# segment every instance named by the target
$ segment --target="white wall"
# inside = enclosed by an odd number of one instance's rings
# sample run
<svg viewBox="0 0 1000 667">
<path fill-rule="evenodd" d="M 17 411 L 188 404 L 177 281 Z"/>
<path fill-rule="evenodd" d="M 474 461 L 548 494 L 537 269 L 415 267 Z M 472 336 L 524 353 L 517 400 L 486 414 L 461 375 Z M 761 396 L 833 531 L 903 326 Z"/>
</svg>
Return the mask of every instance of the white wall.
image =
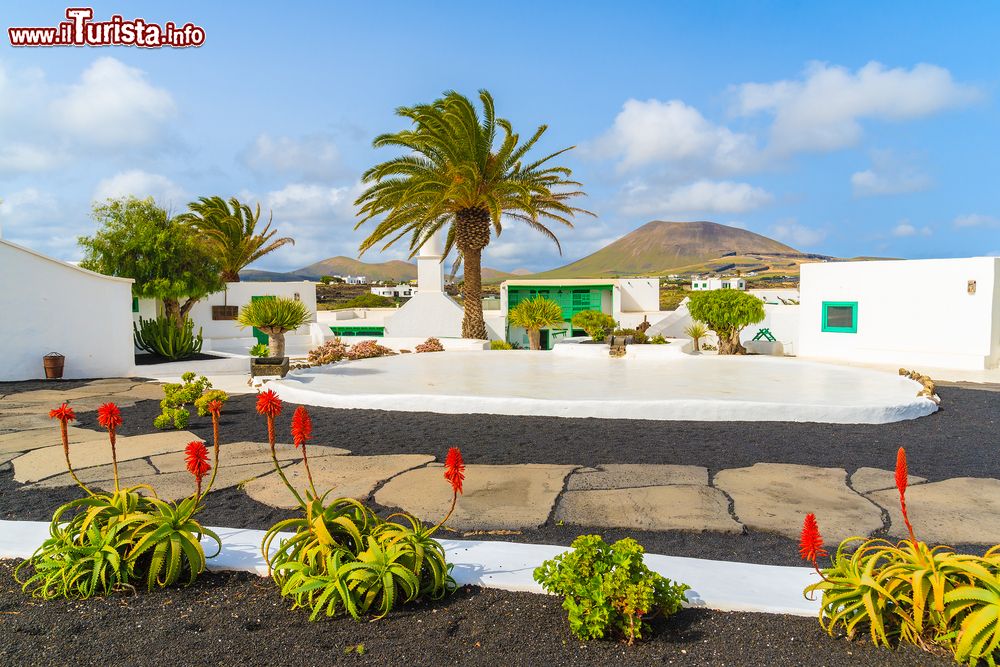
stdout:
<svg viewBox="0 0 1000 667">
<path fill-rule="evenodd" d="M 822 263 L 803 264 L 801 268 L 801 311 L 798 355 L 803 356 L 919 367 L 979 369 L 996 367 L 1000 357 L 1000 298 L 997 281 L 1000 258 L 981 258 Z M 822 305 L 824 301 L 858 302 L 857 333 L 822 332 Z M 968 295 L 968 280 L 976 280 L 976 294 Z"/>
<path fill-rule="evenodd" d="M 659 311 L 659 278 L 633 278 L 631 279 L 621 279 L 616 282 L 620 288 L 620 308 L 621 312 L 645 311 Z"/>
<path fill-rule="evenodd" d="M 21 380 L 45 377 L 41 357 L 48 352 L 58 352 L 66 356 L 63 378 L 123 377 L 132 375 L 134 368 L 134 350 L 132 341 L 131 280 L 100 275 L 45 256 L 0 239 L 0 310 L 3 320 L 3 333 L 0 337 L 0 380 Z"/>
</svg>

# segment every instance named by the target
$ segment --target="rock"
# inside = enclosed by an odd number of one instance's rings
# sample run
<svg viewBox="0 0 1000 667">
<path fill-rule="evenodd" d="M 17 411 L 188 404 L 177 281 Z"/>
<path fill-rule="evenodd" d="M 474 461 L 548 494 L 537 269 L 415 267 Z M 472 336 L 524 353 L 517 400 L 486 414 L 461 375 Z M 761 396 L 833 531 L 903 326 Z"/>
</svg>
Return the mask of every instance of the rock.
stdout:
<svg viewBox="0 0 1000 667">
<path fill-rule="evenodd" d="M 192 495 L 195 490 L 195 483 L 193 478 L 186 470 L 181 472 L 174 472 L 123 478 L 120 483 L 127 485 L 148 484 L 154 488 L 159 498 L 166 500 L 177 500 Z M 213 491 L 231 487 L 250 482 L 256 479 L 273 472 L 273 464 L 257 464 L 220 467 L 214 486 Z M 203 485 L 207 486 L 211 474 L 203 480 Z M 283 467 L 287 464 L 282 463 Z"/>
<path fill-rule="evenodd" d="M 1000 543 L 1000 479 L 962 477 L 937 482 L 921 484 L 907 489 L 906 496 L 909 517 L 918 539 L 934 544 L 958 544 L 965 543 L 994 545 Z M 897 489 L 873 492 L 868 496 L 888 511 L 891 521 L 890 534 L 901 538 L 908 535 L 900 508 Z"/>
<path fill-rule="evenodd" d="M 185 431 L 171 431 L 135 436 L 121 436 L 117 438 L 116 450 L 119 462 L 171 452 L 182 452 L 189 442 L 200 439 L 195 434 Z M 65 472 L 65 460 L 61 445 L 33 450 L 13 460 L 15 471 L 14 480 L 23 483 L 32 482 Z M 70 446 L 70 457 L 75 470 L 112 463 L 110 444 L 106 437 L 100 440 L 93 440 Z"/>
<path fill-rule="evenodd" d="M 21 432 L 0 435 L 0 454 L 14 452 L 25 452 L 44 447 L 61 446 L 61 438 L 58 423 L 50 420 L 48 428 L 38 429 L 32 429 Z M 68 440 L 72 444 L 96 440 L 107 440 L 107 434 L 104 432 L 70 426 L 67 430 Z"/>
<path fill-rule="evenodd" d="M 220 468 L 224 469 L 228 467 L 255 464 L 264 464 L 273 465 L 268 443 L 264 442 L 245 442 L 223 443 L 220 447 Z M 150 456 L 151 464 L 162 473 L 186 471 L 185 457 L 172 453 Z M 309 445 L 308 452 L 310 462 L 324 456 L 341 456 L 351 454 L 348 450 L 331 447 Z M 278 445 L 275 450 L 279 461 L 293 463 L 301 461 L 301 450 L 295 448 L 291 445 Z M 206 443 L 211 458 L 212 454 L 212 443 Z"/>
<path fill-rule="evenodd" d="M 623 489 L 571 491 L 564 492 L 558 501 L 555 518 L 576 525 L 658 531 L 669 530 L 711 531 L 737 533 L 743 529 L 728 512 L 728 500 L 722 492 L 706 485 L 673 485 Z"/>
<path fill-rule="evenodd" d="M 873 491 L 895 488 L 895 473 L 892 471 L 868 467 L 861 467 L 851 477 L 851 486 L 857 493 L 867 494 Z M 925 478 L 910 475 L 908 479 L 908 484 L 913 485 L 927 482 Z"/>
<path fill-rule="evenodd" d="M 595 489 L 616 489 L 684 484 L 708 486 L 708 469 L 700 466 L 657 464 L 602 464 L 596 469 L 578 469 L 568 478 L 566 488 L 571 491 Z"/>
<path fill-rule="evenodd" d="M 720 471 L 715 477 L 715 486 L 724 491 L 733 499 L 736 518 L 750 528 L 782 534 L 792 538 L 799 536 L 804 516 L 811 512 L 816 514 L 822 534 L 828 544 L 835 544 L 847 537 L 857 535 L 866 536 L 884 526 L 880 509 L 864 497 L 848 488 L 846 471 L 838 468 L 826 468 L 789 464 L 757 463 L 750 467 Z"/>
<path fill-rule="evenodd" d="M 333 489 L 329 497 L 349 497 L 361 499 L 367 498 L 380 483 L 413 468 L 425 465 L 433 461 L 435 457 L 428 455 L 405 454 L 377 456 L 336 456 L 310 457 L 310 466 L 318 493 L 323 494 L 329 489 Z M 256 501 L 279 508 L 296 508 L 295 501 L 276 473 L 272 472 L 248 483 L 245 488 L 246 493 Z M 301 493 L 309 486 L 304 467 L 301 463 L 295 463 L 285 470 L 290 483 Z"/>
<path fill-rule="evenodd" d="M 113 466 L 109 464 L 76 470 L 77 477 L 86 485 L 101 489 L 112 490 L 114 477 Z M 143 459 L 119 462 L 119 480 L 122 487 L 132 486 L 132 483 L 123 483 L 127 479 L 141 477 L 151 480 L 156 474 L 156 469 Z M 25 488 L 49 488 L 71 486 L 77 484 L 67 472 L 60 474 L 29 485 Z"/>
<path fill-rule="evenodd" d="M 576 467 L 568 465 L 526 464 L 520 465 L 467 465 L 463 496 L 459 497 L 456 509 L 447 525 L 455 530 L 502 529 L 513 530 L 538 527 L 546 522 L 561 491 L 566 477 Z M 443 477 L 443 467 L 436 465 L 407 472 L 387 482 L 375 495 L 376 502 L 387 507 L 399 507 L 427 522 L 437 522 L 445 516 L 452 502 L 452 489 Z"/>
</svg>

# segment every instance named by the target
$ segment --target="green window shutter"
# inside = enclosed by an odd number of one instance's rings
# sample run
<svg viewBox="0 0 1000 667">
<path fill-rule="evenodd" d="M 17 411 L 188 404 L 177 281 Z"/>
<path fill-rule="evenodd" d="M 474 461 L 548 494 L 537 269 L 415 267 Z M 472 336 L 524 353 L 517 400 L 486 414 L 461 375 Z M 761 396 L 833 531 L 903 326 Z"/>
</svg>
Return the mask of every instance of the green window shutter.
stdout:
<svg viewBox="0 0 1000 667">
<path fill-rule="evenodd" d="M 133 297 L 132 302 L 132 312 L 134 313 L 138 313 L 139 311 L 139 301 L 138 297 Z"/>
<path fill-rule="evenodd" d="M 858 302 L 824 302 L 822 304 L 822 331 L 837 333 L 857 333 L 858 319 Z"/>
</svg>

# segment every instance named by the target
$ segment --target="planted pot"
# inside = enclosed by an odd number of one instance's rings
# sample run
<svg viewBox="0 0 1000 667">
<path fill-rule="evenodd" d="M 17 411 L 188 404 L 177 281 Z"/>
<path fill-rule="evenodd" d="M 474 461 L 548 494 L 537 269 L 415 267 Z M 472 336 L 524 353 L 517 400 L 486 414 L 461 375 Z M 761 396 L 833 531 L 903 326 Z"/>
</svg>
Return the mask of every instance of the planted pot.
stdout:
<svg viewBox="0 0 1000 667">
<path fill-rule="evenodd" d="M 61 379 L 63 375 L 65 359 L 64 355 L 54 352 L 52 352 L 43 356 L 43 365 L 46 379 Z"/>
<path fill-rule="evenodd" d="M 276 375 L 282 377 L 286 375 L 289 369 L 289 357 L 263 357 L 250 359 L 250 373 L 252 377 L 261 376 L 272 376 Z"/>
</svg>

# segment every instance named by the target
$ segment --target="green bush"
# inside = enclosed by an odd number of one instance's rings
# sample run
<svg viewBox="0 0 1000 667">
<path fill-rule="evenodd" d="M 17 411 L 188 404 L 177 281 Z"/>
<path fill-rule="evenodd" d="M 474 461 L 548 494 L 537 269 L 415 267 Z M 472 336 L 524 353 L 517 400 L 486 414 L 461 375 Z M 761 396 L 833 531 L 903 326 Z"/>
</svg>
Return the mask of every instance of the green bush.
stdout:
<svg viewBox="0 0 1000 667">
<path fill-rule="evenodd" d="M 258 343 L 250 348 L 249 353 L 250 356 L 256 358 L 261 358 L 268 357 L 270 353 L 269 345 L 261 343 Z"/>
<path fill-rule="evenodd" d="M 661 334 L 657 334 L 648 340 L 650 344 L 658 345 L 669 344 L 665 337 Z"/>
<path fill-rule="evenodd" d="M 760 322 L 765 318 L 763 302 L 754 295 L 739 290 L 729 289 L 692 292 L 688 305 L 688 310 L 692 318 L 702 323 L 717 335 L 719 354 L 745 354 L 746 350 L 740 342 L 740 333 L 746 326 Z"/>
<path fill-rule="evenodd" d="M 615 329 L 612 335 L 615 336 L 631 336 L 633 340 L 633 344 L 645 344 L 649 343 L 647 335 L 643 332 L 636 329 Z"/>
<path fill-rule="evenodd" d="M 148 352 L 170 360 L 180 360 L 188 358 L 201 351 L 203 342 L 201 327 L 196 337 L 193 332 L 194 322 L 186 317 L 182 328 L 178 328 L 170 318 L 162 316 L 149 320 L 140 317 L 138 323 L 133 323 L 135 345 L 139 348 Z"/>
<path fill-rule="evenodd" d="M 207 404 L 212 400 L 220 400 L 224 403 L 229 397 L 224 391 L 211 389 L 212 384 L 204 375 L 196 379 L 194 372 L 189 372 L 182 375 L 182 383 L 168 383 L 163 386 L 164 396 L 160 403 L 161 409 L 161 414 L 155 418 L 153 423 L 156 428 L 163 429 L 171 428 L 184 429 L 189 424 L 190 412 L 185 406 L 194 404 L 199 415 L 204 416 L 208 415 Z"/>
<path fill-rule="evenodd" d="M 547 591 L 564 597 L 563 608 L 567 611 L 571 632 L 582 640 L 599 639 L 609 635 L 620 638 L 631 644 L 649 631 L 648 619 L 658 614 L 669 616 L 680 610 L 689 586 L 675 583 L 650 570 L 643 562 L 644 548 L 633 539 L 627 538 L 608 546 L 599 535 L 582 535 L 572 542 L 572 551 L 565 552 L 544 563 L 533 572 L 534 579 Z"/>
<path fill-rule="evenodd" d="M 491 340 L 490 347 L 491 350 L 509 350 L 514 349 L 512 345 L 506 341 L 498 340 Z"/>
<path fill-rule="evenodd" d="M 379 308 L 392 307 L 397 304 L 393 298 L 375 294 L 370 292 L 359 295 L 340 305 L 338 308 Z"/>
<path fill-rule="evenodd" d="M 572 317 L 571 323 L 574 328 L 583 329 L 596 342 L 601 342 L 605 340 L 607 333 L 615 328 L 617 323 L 611 316 L 596 310 L 585 310 L 577 313 Z"/>
</svg>

